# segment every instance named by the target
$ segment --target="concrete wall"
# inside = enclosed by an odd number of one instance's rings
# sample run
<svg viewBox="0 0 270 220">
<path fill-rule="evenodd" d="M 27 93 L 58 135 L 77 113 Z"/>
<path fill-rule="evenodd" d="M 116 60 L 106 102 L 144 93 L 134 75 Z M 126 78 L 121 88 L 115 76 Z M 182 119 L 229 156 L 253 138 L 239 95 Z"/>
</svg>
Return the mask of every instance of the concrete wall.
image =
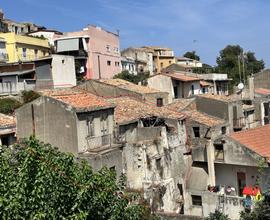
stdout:
<svg viewBox="0 0 270 220">
<path fill-rule="evenodd" d="M 258 88 L 263 88 L 270 89 L 270 71 L 269 69 L 265 69 L 267 70 L 264 70 L 258 73 L 254 74 L 254 85 L 255 89 Z"/>
<path fill-rule="evenodd" d="M 52 74 L 53 84 L 54 88 L 70 87 L 75 86 L 76 86 L 76 79 L 75 66 L 74 57 L 72 56 L 59 55 L 53 54 L 52 57 L 52 65 L 51 63 L 52 69 L 51 68 Z"/>
<path fill-rule="evenodd" d="M 94 171 L 97 171 L 104 167 L 106 167 L 110 169 L 114 169 L 116 172 L 118 178 L 123 172 L 123 165 L 122 154 L 122 150 L 118 148 L 114 148 L 109 151 L 105 152 L 101 152 L 101 153 L 89 156 L 80 156 L 81 159 L 86 159 L 92 167 Z"/>
<path fill-rule="evenodd" d="M 175 98 L 172 81 L 170 77 L 158 74 L 159 75 L 156 75 L 147 79 L 147 86 L 151 88 L 159 90 L 163 92 L 167 92 L 169 94 L 168 97 L 168 103 L 171 103 L 174 98 Z"/>
<path fill-rule="evenodd" d="M 36 75 L 36 89 L 48 89 L 53 88 L 53 80 L 51 68 L 51 60 L 46 60 L 42 61 L 39 61 L 35 63 Z"/>
<path fill-rule="evenodd" d="M 144 93 L 138 93 L 127 89 L 123 89 L 119 87 L 102 83 L 98 81 L 94 80 L 89 80 L 84 83 L 78 86 L 78 88 L 80 88 L 90 92 L 97 95 L 106 97 L 110 98 L 124 96 L 128 96 L 140 99 L 143 101 L 144 100 L 153 104 L 157 104 L 157 98 L 161 98 L 163 99 L 163 103 L 165 106 L 168 102 L 168 94 L 164 92 L 148 93 L 142 94 Z"/>
<path fill-rule="evenodd" d="M 77 117 L 75 113 L 71 109 L 65 105 L 57 101 L 51 99 L 47 97 L 41 97 L 31 103 L 27 104 L 16 110 L 17 128 L 17 138 L 27 138 L 33 134 L 33 129 L 35 129 L 35 134 L 38 139 L 43 142 L 52 144 L 54 146 L 58 147 L 61 151 L 74 153 L 77 154 L 78 150 L 77 127 L 76 123 Z M 31 104 L 33 104 L 34 114 L 34 125 L 33 127 L 32 117 Z"/>
<path fill-rule="evenodd" d="M 80 113 L 77 115 L 78 119 L 77 121 L 78 141 L 78 152 L 81 153 L 92 148 L 102 147 L 102 141 L 101 139 L 103 135 L 110 135 L 111 140 L 108 140 L 112 142 L 113 140 L 114 118 L 114 114 L 113 109 L 105 109 L 103 110 L 95 111 L 84 113 Z M 89 117 L 93 118 L 94 137 L 92 137 L 96 139 L 91 142 L 86 141 L 88 136 L 89 136 L 88 132 L 88 128 L 87 121 Z M 101 121 L 101 119 L 103 115 L 107 116 L 106 122 L 107 126 L 107 130 L 105 134 L 102 130 Z M 88 146 L 92 144 L 91 143 L 96 146 Z M 109 145 L 112 143 L 108 144 Z"/>
</svg>

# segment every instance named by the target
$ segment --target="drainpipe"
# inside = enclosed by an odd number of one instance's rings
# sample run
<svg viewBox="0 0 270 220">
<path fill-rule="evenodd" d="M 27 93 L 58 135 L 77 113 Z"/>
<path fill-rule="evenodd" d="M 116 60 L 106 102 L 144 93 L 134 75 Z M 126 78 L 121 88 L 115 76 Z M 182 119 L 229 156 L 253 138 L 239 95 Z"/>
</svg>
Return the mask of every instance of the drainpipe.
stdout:
<svg viewBox="0 0 270 220">
<path fill-rule="evenodd" d="M 98 69 L 99 75 L 99 79 L 101 79 L 101 75 L 100 64 L 100 56 L 98 54 Z"/>
</svg>

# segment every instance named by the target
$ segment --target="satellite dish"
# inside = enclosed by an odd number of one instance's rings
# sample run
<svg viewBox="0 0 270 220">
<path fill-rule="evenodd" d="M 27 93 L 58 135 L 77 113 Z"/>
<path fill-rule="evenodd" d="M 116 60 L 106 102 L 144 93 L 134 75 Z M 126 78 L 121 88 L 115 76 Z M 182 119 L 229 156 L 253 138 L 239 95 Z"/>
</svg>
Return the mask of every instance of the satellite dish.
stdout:
<svg viewBox="0 0 270 220">
<path fill-rule="evenodd" d="M 244 86 L 245 85 L 241 82 L 242 83 L 239 83 L 237 87 L 238 87 L 239 90 L 243 90 Z"/>
</svg>

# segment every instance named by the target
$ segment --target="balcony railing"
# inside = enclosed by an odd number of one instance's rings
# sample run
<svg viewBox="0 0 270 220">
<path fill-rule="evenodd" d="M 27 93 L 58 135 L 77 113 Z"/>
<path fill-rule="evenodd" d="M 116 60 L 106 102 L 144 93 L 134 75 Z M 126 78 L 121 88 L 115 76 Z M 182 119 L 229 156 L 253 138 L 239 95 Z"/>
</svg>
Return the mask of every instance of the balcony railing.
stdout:
<svg viewBox="0 0 270 220">
<path fill-rule="evenodd" d="M 235 119 L 233 121 L 233 127 L 236 128 L 243 128 L 245 125 L 245 121 L 243 117 L 239 117 L 241 118 Z"/>
<path fill-rule="evenodd" d="M 87 150 L 89 151 L 94 150 L 101 147 L 111 147 L 112 143 L 112 134 L 105 134 L 107 135 L 97 136 L 89 136 L 86 138 L 87 142 Z"/>
</svg>

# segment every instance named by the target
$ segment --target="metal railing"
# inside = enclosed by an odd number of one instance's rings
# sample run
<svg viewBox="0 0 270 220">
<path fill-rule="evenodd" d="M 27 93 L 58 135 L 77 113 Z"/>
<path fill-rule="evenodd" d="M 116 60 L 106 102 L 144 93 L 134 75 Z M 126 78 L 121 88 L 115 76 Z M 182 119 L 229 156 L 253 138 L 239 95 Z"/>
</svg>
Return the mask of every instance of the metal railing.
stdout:
<svg viewBox="0 0 270 220">
<path fill-rule="evenodd" d="M 243 117 L 239 117 L 241 118 L 233 119 L 233 127 L 236 128 L 241 128 L 245 126 L 245 119 Z"/>
</svg>

